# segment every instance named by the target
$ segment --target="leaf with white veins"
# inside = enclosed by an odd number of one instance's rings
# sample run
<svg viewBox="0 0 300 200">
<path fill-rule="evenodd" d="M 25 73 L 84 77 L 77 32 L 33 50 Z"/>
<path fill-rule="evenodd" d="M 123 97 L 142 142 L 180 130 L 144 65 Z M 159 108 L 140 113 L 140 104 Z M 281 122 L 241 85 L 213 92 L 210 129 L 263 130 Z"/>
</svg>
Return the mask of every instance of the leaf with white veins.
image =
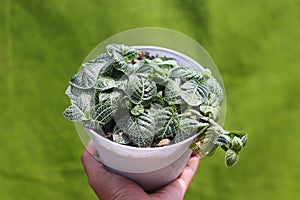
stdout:
<svg viewBox="0 0 300 200">
<path fill-rule="evenodd" d="M 181 92 L 182 90 L 181 96 L 189 105 L 194 106 L 198 106 L 204 102 L 205 102 L 206 99 L 208 95 L 208 89 L 205 83 L 206 82 L 199 82 L 199 83 L 193 80 L 190 80 L 186 82 L 181 86 Z"/>
</svg>

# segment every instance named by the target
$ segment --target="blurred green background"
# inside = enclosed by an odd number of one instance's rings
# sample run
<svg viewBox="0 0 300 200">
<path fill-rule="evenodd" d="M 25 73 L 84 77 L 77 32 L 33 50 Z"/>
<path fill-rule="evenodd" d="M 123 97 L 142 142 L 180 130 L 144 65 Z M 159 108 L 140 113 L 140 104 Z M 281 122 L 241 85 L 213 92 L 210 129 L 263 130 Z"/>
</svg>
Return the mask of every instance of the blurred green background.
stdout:
<svg viewBox="0 0 300 200">
<path fill-rule="evenodd" d="M 0 0 L 0 146 L 0 199 L 6 200 L 17 199 L 71 199 L 97 199 L 88 185 L 80 160 L 80 155 L 84 148 L 72 123 L 63 118 L 62 112 L 69 103 L 68 99 L 64 94 L 69 79 L 78 69 L 85 56 L 100 42 L 112 35 L 131 28 L 150 26 L 164 27 L 179 31 L 190 36 L 204 46 L 216 63 L 223 77 L 227 95 L 227 112 L 225 129 L 241 129 L 249 132 L 249 142 L 242 154 L 239 162 L 234 168 L 224 168 L 223 152 L 218 151 L 214 157 L 202 160 L 195 178 L 184 199 L 248 200 L 271 199 L 300 199 L 300 158 L 297 154 L 300 145 L 299 134 L 300 92 L 299 88 L 300 64 L 300 0 L 255 0 L 251 1 L 233 0 L 153 0 L 149 1 L 139 0 L 126 1 L 122 0 L 52 0 L 47 1 L 29 0 Z"/>
</svg>

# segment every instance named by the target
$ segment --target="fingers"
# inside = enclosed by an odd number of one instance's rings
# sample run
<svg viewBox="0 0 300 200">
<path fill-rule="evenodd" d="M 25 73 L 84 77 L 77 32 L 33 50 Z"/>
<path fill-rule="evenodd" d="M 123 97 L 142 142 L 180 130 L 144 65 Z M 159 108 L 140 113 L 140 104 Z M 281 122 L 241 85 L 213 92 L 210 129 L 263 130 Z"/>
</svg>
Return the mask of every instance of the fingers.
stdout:
<svg viewBox="0 0 300 200">
<path fill-rule="evenodd" d="M 89 150 L 87 151 L 91 153 L 89 154 L 92 154 L 94 156 L 98 156 L 94 142 L 91 140 L 90 140 L 87 146 L 86 145 L 86 149 Z"/>
<path fill-rule="evenodd" d="M 168 199 L 172 200 L 183 199 L 187 189 L 191 182 L 197 170 L 199 164 L 200 158 L 201 157 L 197 154 L 193 153 L 183 171 L 181 175 L 175 180 L 170 184 L 157 191 L 157 193 L 155 194 L 150 195 L 154 197 L 155 197 L 159 199 Z"/>
<path fill-rule="evenodd" d="M 196 172 L 199 164 L 200 158 L 201 157 L 197 154 L 193 154 L 189 161 L 188 162 L 180 177 L 176 180 L 181 186 L 184 190 L 184 192 L 186 191 L 192 180 L 195 175 Z"/>
<path fill-rule="evenodd" d="M 81 159 L 84 169 L 87 175 L 90 186 L 95 185 L 95 182 L 100 178 L 107 172 L 105 168 L 102 163 L 98 162 L 95 158 L 96 157 L 96 153 L 95 148 L 94 148 L 92 143 L 90 142 L 89 144 L 82 154 Z"/>
</svg>

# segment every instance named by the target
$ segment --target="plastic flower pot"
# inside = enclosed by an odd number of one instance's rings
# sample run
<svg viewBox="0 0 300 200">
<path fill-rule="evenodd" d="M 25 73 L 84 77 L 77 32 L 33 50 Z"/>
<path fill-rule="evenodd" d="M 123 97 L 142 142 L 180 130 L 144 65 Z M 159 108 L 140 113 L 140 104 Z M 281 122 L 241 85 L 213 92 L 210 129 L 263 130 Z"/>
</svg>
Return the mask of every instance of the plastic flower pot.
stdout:
<svg viewBox="0 0 300 200">
<path fill-rule="evenodd" d="M 88 134 L 94 143 L 99 156 L 99 160 L 111 171 L 124 176 L 134 181 L 146 190 L 153 190 L 165 185 L 176 179 L 182 172 L 189 159 L 192 152 L 189 147 L 193 141 L 198 135 L 198 133 L 191 137 L 181 142 L 161 147 L 145 148 L 141 148 L 123 145 L 114 142 L 104 137 L 90 129 L 85 129 Z M 161 57 L 165 56 L 175 58 L 179 64 L 189 66 L 201 71 L 204 70 L 202 66 L 188 56 L 172 50 L 164 48 L 152 46 L 131 46 L 134 48 L 141 51 L 148 51 L 152 55 L 158 55 Z"/>
<path fill-rule="evenodd" d="M 192 152 L 189 147 L 196 135 L 186 140 L 176 144 L 162 147 L 150 148 L 140 148 L 123 145 L 113 142 L 101 136 L 93 130 L 86 129 L 94 143 L 99 156 L 99 160 L 106 166 L 108 170 L 124 176 L 134 181 L 146 190 L 153 190 L 169 183 L 175 179 L 181 174 Z"/>
</svg>

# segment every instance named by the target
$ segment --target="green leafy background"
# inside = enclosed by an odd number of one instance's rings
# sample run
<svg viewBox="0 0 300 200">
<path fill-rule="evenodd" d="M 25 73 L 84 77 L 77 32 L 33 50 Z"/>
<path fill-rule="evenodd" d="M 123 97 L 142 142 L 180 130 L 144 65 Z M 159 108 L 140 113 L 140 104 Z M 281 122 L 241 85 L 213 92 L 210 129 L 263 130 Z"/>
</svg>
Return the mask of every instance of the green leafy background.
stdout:
<svg viewBox="0 0 300 200">
<path fill-rule="evenodd" d="M 229 0 L 153 0 L 149 1 L 139 0 L 126 1 L 122 0 L 55 0 L 47 1 L 29 0 L 0 0 L 0 160 L 0 199 L 8 200 L 13 199 L 97 199 L 88 185 L 80 160 L 80 155 L 84 148 L 72 123 L 63 118 L 62 112 L 69 103 L 64 93 L 70 78 L 78 69 L 85 56 L 100 42 L 112 35 L 131 28 L 150 26 L 164 27 L 179 31 L 192 37 L 205 47 L 216 63 L 223 77 L 227 95 L 227 114 L 225 128 L 246 130 L 249 134 L 249 141 L 236 166 L 230 169 L 224 167 L 223 152 L 217 151 L 214 157 L 201 161 L 196 177 L 186 195 L 185 199 L 245 200 L 250 199 L 300 199 L 300 158 L 298 154 L 300 145 L 299 132 L 300 91 L 299 87 L 300 65 L 300 0 L 255 0 L 251 1 Z"/>
</svg>

